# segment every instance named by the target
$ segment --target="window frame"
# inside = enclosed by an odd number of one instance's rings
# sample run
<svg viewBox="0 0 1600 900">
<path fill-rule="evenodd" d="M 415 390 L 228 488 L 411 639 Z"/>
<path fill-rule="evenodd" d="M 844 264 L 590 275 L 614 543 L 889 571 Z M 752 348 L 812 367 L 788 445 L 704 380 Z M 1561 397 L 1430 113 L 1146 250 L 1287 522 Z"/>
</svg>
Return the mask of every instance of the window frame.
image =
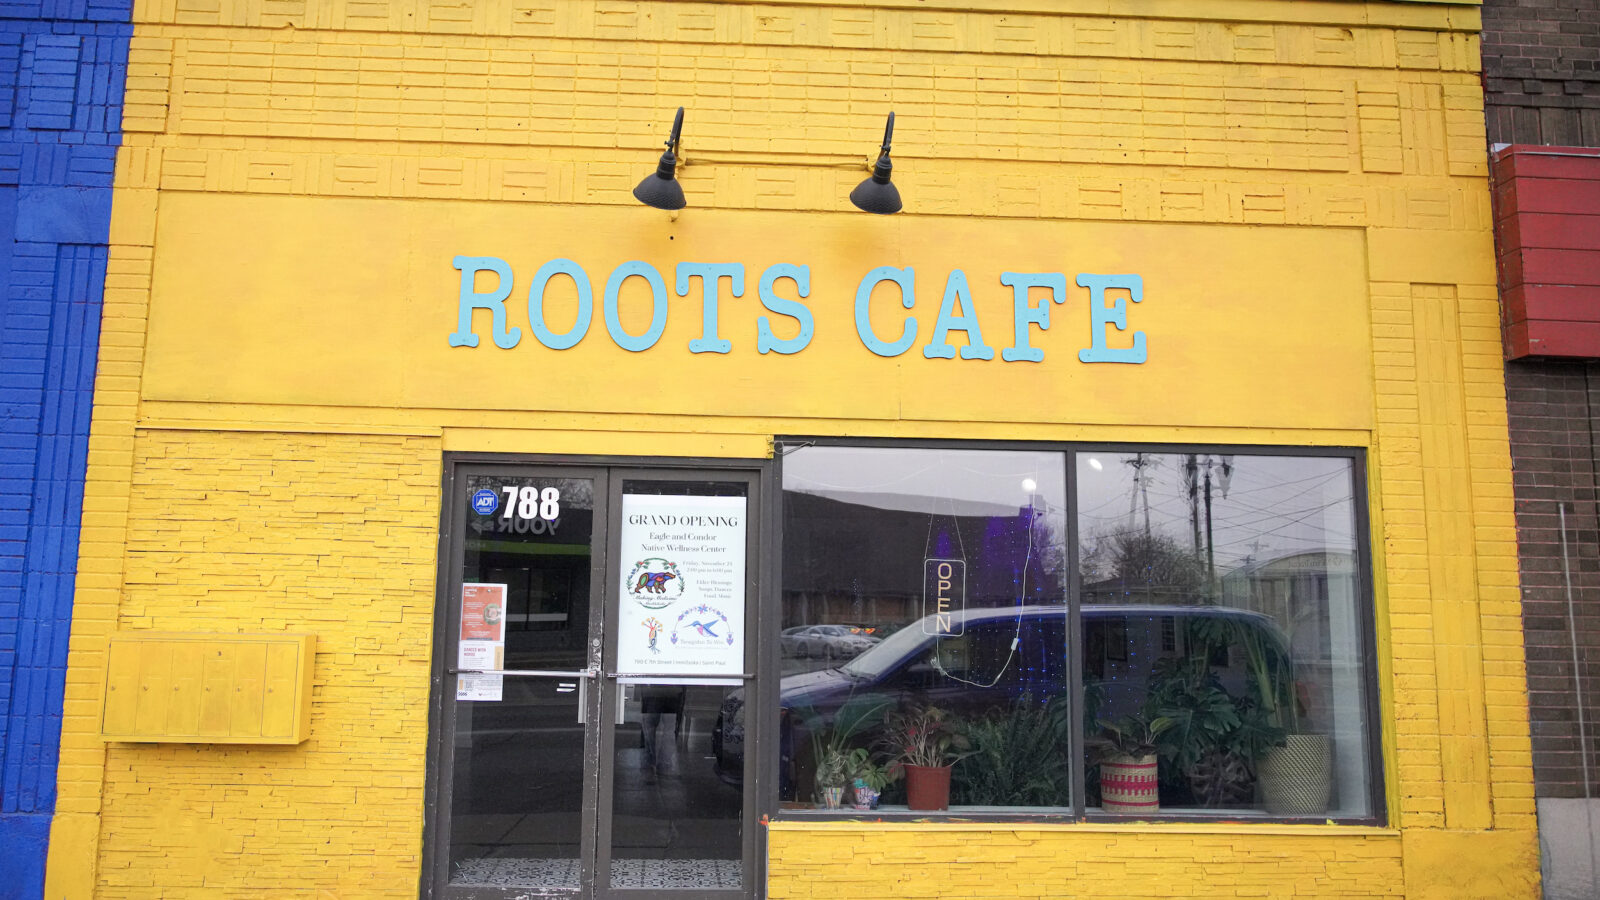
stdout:
<svg viewBox="0 0 1600 900">
<path fill-rule="evenodd" d="M 1377 613 L 1366 447 L 1253 444 L 1153 443 L 1113 441 L 1024 441 L 782 435 L 773 438 L 773 464 L 767 471 L 769 497 L 764 531 L 770 542 L 764 549 L 770 577 L 760 599 L 766 610 L 764 620 L 776 624 L 783 622 L 784 546 L 783 460 L 788 453 L 811 447 L 937 450 L 1053 452 L 1060 455 L 1066 492 L 1066 561 L 1070 573 L 1066 585 L 1069 708 L 1074 725 L 1069 746 L 1073 801 L 1070 814 L 1055 808 L 1035 812 L 1022 807 L 1003 812 L 906 812 L 782 809 L 778 794 L 778 747 L 771 744 L 758 762 L 760 802 L 770 820 L 797 823 L 884 821 L 1114 825 L 1151 822 L 1178 825 L 1302 825 L 1387 827 L 1389 820 L 1383 747 L 1390 724 L 1382 719 L 1381 679 L 1386 667 L 1378 654 Z M 1192 453 L 1344 459 L 1350 462 L 1357 589 L 1358 643 L 1361 656 L 1369 815 L 1352 817 L 1260 815 L 1245 816 L 1162 810 L 1151 817 L 1093 811 L 1086 806 L 1085 732 L 1076 714 L 1083 699 L 1083 639 L 1076 462 L 1081 453 L 1171 453 Z M 777 734 L 780 687 L 779 631 L 769 627 L 761 637 L 759 708 L 767 734 Z"/>
</svg>

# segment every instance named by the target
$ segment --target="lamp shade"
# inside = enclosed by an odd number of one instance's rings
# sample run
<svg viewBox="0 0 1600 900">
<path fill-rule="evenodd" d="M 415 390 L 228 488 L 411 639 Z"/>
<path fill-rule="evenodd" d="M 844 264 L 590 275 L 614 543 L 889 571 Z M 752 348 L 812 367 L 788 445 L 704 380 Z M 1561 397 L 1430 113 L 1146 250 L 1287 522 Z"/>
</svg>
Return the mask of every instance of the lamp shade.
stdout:
<svg viewBox="0 0 1600 900">
<path fill-rule="evenodd" d="M 682 210 L 686 205 L 685 195 L 681 186 L 674 176 L 676 161 L 673 154 L 669 151 L 663 154 L 658 171 L 649 175 L 634 189 L 633 194 L 640 202 L 652 207 L 665 210 Z"/>
<path fill-rule="evenodd" d="M 887 177 L 880 182 L 875 175 L 860 183 L 848 196 L 855 206 L 864 211 L 877 214 L 892 214 L 901 211 L 902 203 L 898 190 Z"/>
</svg>

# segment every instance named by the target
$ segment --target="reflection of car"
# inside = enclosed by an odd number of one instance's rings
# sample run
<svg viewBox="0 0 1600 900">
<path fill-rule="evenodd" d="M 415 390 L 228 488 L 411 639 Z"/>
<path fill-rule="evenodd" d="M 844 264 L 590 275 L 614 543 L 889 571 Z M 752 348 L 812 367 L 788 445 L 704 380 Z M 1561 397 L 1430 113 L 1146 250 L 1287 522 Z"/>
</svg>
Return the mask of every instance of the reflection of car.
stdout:
<svg viewBox="0 0 1600 900">
<path fill-rule="evenodd" d="M 909 624 L 841 666 L 784 677 L 780 683 L 780 798 L 790 799 L 808 764 L 811 725 L 829 722 L 846 703 L 882 708 L 909 703 L 938 706 L 959 716 L 972 716 L 1003 708 L 1025 695 L 1044 700 L 1067 691 L 1069 654 L 1065 606 L 1033 606 L 968 610 L 951 615 L 945 635 L 937 635 L 933 616 Z M 1081 610 L 1085 677 L 1099 684 L 1098 717 L 1116 717 L 1139 709 L 1153 662 L 1161 657 L 1181 655 L 1189 627 L 1204 621 L 1254 631 L 1287 656 L 1287 642 L 1273 620 L 1259 612 L 1218 606 L 1137 605 L 1084 605 Z M 725 699 L 712 737 L 717 773 L 728 782 L 740 781 L 742 773 L 744 725 L 743 691 L 733 691 Z M 1230 691 L 1244 688 L 1244 670 L 1231 664 L 1232 647 L 1228 658 L 1216 661 L 1220 678 Z"/>
<path fill-rule="evenodd" d="M 783 630 L 780 636 L 782 654 L 787 657 L 804 658 L 849 659 L 877 644 L 880 639 L 872 636 L 867 628 L 838 624 L 799 626 Z"/>
</svg>

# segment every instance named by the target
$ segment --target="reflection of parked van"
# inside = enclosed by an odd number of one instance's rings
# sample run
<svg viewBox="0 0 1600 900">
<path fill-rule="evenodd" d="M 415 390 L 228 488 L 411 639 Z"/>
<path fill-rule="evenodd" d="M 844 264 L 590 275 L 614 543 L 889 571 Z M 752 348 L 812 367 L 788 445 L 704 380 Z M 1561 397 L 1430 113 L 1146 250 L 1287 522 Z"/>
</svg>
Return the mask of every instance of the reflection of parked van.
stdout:
<svg viewBox="0 0 1600 900">
<path fill-rule="evenodd" d="M 828 723 L 845 703 L 875 706 L 934 705 L 965 718 L 1005 707 L 1025 694 L 1044 699 L 1067 691 L 1069 654 L 1065 606 L 1032 606 L 968 610 L 957 614 L 946 635 L 932 635 L 932 616 L 910 624 L 839 667 L 784 677 L 780 683 L 780 797 L 793 798 L 793 787 L 809 778 L 809 732 L 816 722 Z M 1140 605 L 1087 605 L 1081 608 L 1084 678 L 1100 685 L 1100 717 L 1115 717 L 1137 710 L 1143 702 L 1152 665 L 1159 658 L 1182 655 L 1189 626 L 1207 620 L 1256 631 L 1266 644 L 1287 655 L 1288 643 L 1272 619 L 1253 611 L 1215 606 Z M 743 752 L 744 692 L 735 690 L 724 702 L 712 739 L 718 774 L 732 783 L 741 779 Z M 1211 661 L 1225 687 L 1236 694 L 1246 686 L 1239 646 L 1232 646 Z"/>
</svg>

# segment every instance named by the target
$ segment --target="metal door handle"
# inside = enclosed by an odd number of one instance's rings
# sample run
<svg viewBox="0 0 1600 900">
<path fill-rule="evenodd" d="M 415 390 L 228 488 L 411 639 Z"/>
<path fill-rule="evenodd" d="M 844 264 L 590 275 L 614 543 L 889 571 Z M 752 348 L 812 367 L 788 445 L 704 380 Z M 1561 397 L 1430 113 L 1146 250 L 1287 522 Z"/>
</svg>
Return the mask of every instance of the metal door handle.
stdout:
<svg viewBox="0 0 1600 900">
<path fill-rule="evenodd" d="M 595 670 L 591 669 L 573 671 L 563 670 L 518 670 L 464 669 L 451 667 L 447 669 L 448 674 L 496 674 L 515 677 L 536 677 L 574 679 L 588 679 L 598 677 L 599 673 Z"/>
<path fill-rule="evenodd" d="M 606 677 L 639 681 L 648 680 L 658 680 L 663 683 L 669 683 L 697 679 L 715 678 L 724 679 L 754 679 L 754 675 L 746 673 L 727 675 L 711 675 L 707 676 L 686 674 L 668 675 L 659 675 L 648 673 L 624 673 L 610 672 Z"/>
<path fill-rule="evenodd" d="M 450 675 L 473 674 L 495 674 L 504 676 L 523 677 L 571 679 L 557 682 L 556 689 L 558 693 L 570 693 L 576 688 L 578 704 L 577 719 L 578 724 L 586 724 L 587 715 L 588 689 L 591 680 L 599 677 L 599 671 L 591 669 L 573 671 L 557 670 L 504 670 L 464 669 L 452 667 L 446 669 Z"/>
</svg>

